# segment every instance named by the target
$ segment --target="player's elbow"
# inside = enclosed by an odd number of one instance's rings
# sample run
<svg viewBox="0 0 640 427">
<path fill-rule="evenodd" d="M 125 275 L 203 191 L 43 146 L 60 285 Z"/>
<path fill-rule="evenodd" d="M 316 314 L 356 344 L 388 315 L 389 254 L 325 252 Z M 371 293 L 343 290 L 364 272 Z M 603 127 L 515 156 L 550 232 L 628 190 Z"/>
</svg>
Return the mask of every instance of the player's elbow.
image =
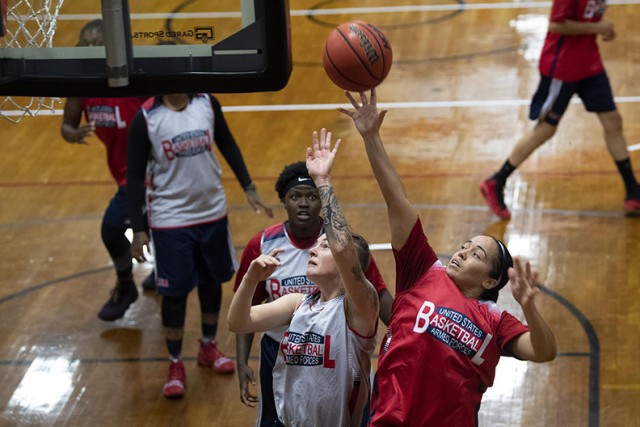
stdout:
<svg viewBox="0 0 640 427">
<path fill-rule="evenodd" d="M 248 333 L 245 323 L 246 323 L 230 312 L 227 317 L 227 326 L 229 331 L 235 333 Z"/>
<path fill-rule="evenodd" d="M 553 342 L 548 343 L 544 348 L 539 350 L 535 352 L 535 356 L 530 360 L 537 363 L 544 363 L 549 362 L 555 359 L 557 355 L 557 347 L 554 339 Z"/>
<path fill-rule="evenodd" d="M 555 21 L 550 21 L 548 31 L 549 29 L 549 32 L 557 34 L 564 35 L 570 34 L 568 31 L 568 27 L 566 22 L 565 21 L 561 21 L 553 22 Z"/>
</svg>

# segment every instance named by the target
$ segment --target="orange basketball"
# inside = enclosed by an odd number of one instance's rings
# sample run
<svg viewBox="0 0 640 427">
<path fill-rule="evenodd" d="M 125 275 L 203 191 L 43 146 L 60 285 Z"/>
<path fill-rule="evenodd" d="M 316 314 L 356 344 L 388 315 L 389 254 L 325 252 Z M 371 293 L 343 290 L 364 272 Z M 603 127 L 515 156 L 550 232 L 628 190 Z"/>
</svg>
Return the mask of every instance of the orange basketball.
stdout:
<svg viewBox="0 0 640 427">
<path fill-rule="evenodd" d="M 351 21 L 342 24 L 331 31 L 326 41 L 323 56 L 323 65 L 327 74 L 334 84 L 343 89 L 356 92 L 368 90 L 378 85 L 386 78 L 392 63 L 392 49 L 386 37 L 378 28 L 364 21 Z"/>
</svg>

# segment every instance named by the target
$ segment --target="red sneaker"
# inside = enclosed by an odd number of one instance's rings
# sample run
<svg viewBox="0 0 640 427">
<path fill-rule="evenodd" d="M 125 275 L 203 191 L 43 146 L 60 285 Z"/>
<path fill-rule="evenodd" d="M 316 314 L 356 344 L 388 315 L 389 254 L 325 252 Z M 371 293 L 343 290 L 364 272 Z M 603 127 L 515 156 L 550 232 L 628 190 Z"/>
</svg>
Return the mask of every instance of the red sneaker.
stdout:
<svg viewBox="0 0 640 427">
<path fill-rule="evenodd" d="M 171 361 L 169 366 L 168 377 L 163 387 L 163 393 L 166 398 L 179 398 L 184 395 L 186 384 L 186 376 L 184 366 L 181 361 Z"/>
<path fill-rule="evenodd" d="M 483 181 L 480 185 L 480 190 L 492 212 L 503 219 L 509 219 L 511 215 L 504 203 L 503 199 L 502 188 L 498 189 L 496 181 L 493 179 Z"/>
<path fill-rule="evenodd" d="M 214 340 L 204 345 L 200 340 L 200 347 L 197 359 L 198 365 L 211 367 L 214 372 L 219 373 L 231 373 L 235 371 L 235 363 L 229 358 L 224 355 L 217 347 Z"/>
<path fill-rule="evenodd" d="M 626 199 L 624 203 L 624 208 L 626 215 L 631 216 L 640 216 L 640 199 L 634 198 L 629 198 L 631 199 Z"/>
</svg>

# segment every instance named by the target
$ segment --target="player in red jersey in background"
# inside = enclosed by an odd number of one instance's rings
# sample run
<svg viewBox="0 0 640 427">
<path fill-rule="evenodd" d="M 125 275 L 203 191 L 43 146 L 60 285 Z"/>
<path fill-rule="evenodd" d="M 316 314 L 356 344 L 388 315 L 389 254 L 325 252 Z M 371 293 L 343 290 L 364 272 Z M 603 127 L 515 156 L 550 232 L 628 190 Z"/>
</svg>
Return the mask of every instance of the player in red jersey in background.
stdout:
<svg viewBox="0 0 640 427">
<path fill-rule="evenodd" d="M 604 42 L 615 40 L 614 24 L 601 20 L 606 8 L 606 0 L 554 0 L 552 8 L 549 28 L 539 63 L 541 80 L 538 88 L 532 99 L 529 118 L 538 121 L 532 131 L 520 139 L 499 171 L 481 184 L 480 189 L 491 210 L 501 218 L 510 219 L 510 213 L 503 200 L 503 192 L 507 177 L 539 147 L 554 135 L 560 120 L 574 94 L 580 97 L 587 111 L 596 113 L 604 131 L 605 142 L 624 182 L 626 193 L 623 208 L 628 215 L 640 215 L 640 187 L 635 178 L 622 127 L 622 118 L 616 109 L 610 84 L 602 63 L 596 39 L 599 34 Z"/>
<path fill-rule="evenodd" d="M 139 297 L 132 273 L 133 267 L 129 241 L 125 235 L 126 230 L 130 227 L 127 210 L 125 190 L 126 180 L 128 130 L 132 119 L 146 98 L 68 98 L 65 103 L 61 131 L 63 138 L 69 143 L 86 144 L 85 139 L 94 133 L 106 146 L 108 165 L 111 173 L 118 186 L 118 190 L 112 199 L 104 214 L 101 227 L 101 238 L 111 257 L 117 276 L 117 281 L 111 295 L 98 314 L 99 318 L 106 321 L 112 321 L 123 317 L 128 307 Z M 104 46 L 102 19 L 89 22 L 80 32 L 78 46 Z M 154 289 L 156 283 L 152 272 L 143 282 L 143 289 Z M 81 124 L 83 112 L 87 123 Z"/>
<path fill-rule="evenodd" d="M 466 241 L 446 266 L 439 261 L 424 232 L 416 210 L 408 199 L 404 186 L 385 150 L 379 132 L 386 111 L 377 112 L 375 88 L 369 101 L 365 93 L 360 93 L 361 105 L 347 92 L 348 98 L 356 110 L 339 110 L 351 117 L 364 140 L 368 158 L 387 206 L 392 246 L 396 262 L 396 291 L 388 331 L 382 343 L 371 405 L 371 426 L 401 425 L 420 426 L 471 426 L 477 424 L 477 416 L 484 391 L 493 384 L 496 366 L 501 356 L 514 356 L 519 359 L 540 362 L 552 360 L 556 354 L 555 336 L 538 311 L 534 302 L 538 290 L 535 285 L 536 275 L 529 266 L 516 259 L 513 269 L 510 253 L 502 242 L 490 236 L 476 236 Z M 496 306 L 499 290 L 510 280 L 513 297 L 522 307 L 528 327 L 507 312 L 503 312 Z"/>
</svg>

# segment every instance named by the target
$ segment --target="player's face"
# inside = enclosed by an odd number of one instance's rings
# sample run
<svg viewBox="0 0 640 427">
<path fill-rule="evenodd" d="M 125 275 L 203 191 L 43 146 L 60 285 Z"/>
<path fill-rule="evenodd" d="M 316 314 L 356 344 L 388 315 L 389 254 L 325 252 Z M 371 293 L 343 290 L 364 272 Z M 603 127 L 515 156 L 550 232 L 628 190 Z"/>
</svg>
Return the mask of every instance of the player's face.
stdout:
<svg viewBox="0 0 640 427">
<path fill-rule="evenodd" d="M 481 286 L 483 282 L 490 279 L 490 273 L 492 269 L 494 259 L 497 255 L 498 247 L 494 240 L 488 236 L 476 236 L 463 244 L 461 248 L 453 255 L 446 268 L 446 272 L 459 288 L 466 289 L 475 288 Z"/>
<path fill-rule="evenodd" d="M 288 216 L 291 230 L 299 230 L 303 231 L 315 227 L 318 223 L 321 207 L 321 203 L 318 190 L 314 187 L 307 185 L 302 185 L 293 187 L 287 191 L 283 203 Z"/>
<path fill-rule="evenodd" d="M 330 249 L 326 234 L 322 234 L 319 238 L 316 243 L 309 251 L 310 258 L 309 259 L 307 269 L 307 277 L 312 281 L 318 284 L 318 278 L 339 278 L 339 275 L 336 264 Z M 324 280 L 319 280 L 321 283 Z"/>
<path fill-rule="evenodd" d="M 103 34 L 99 31 L 95 29 L 90 29 L 82 32 L 77 46 L 103 46 L 104 44 Z"/>
</svg>

